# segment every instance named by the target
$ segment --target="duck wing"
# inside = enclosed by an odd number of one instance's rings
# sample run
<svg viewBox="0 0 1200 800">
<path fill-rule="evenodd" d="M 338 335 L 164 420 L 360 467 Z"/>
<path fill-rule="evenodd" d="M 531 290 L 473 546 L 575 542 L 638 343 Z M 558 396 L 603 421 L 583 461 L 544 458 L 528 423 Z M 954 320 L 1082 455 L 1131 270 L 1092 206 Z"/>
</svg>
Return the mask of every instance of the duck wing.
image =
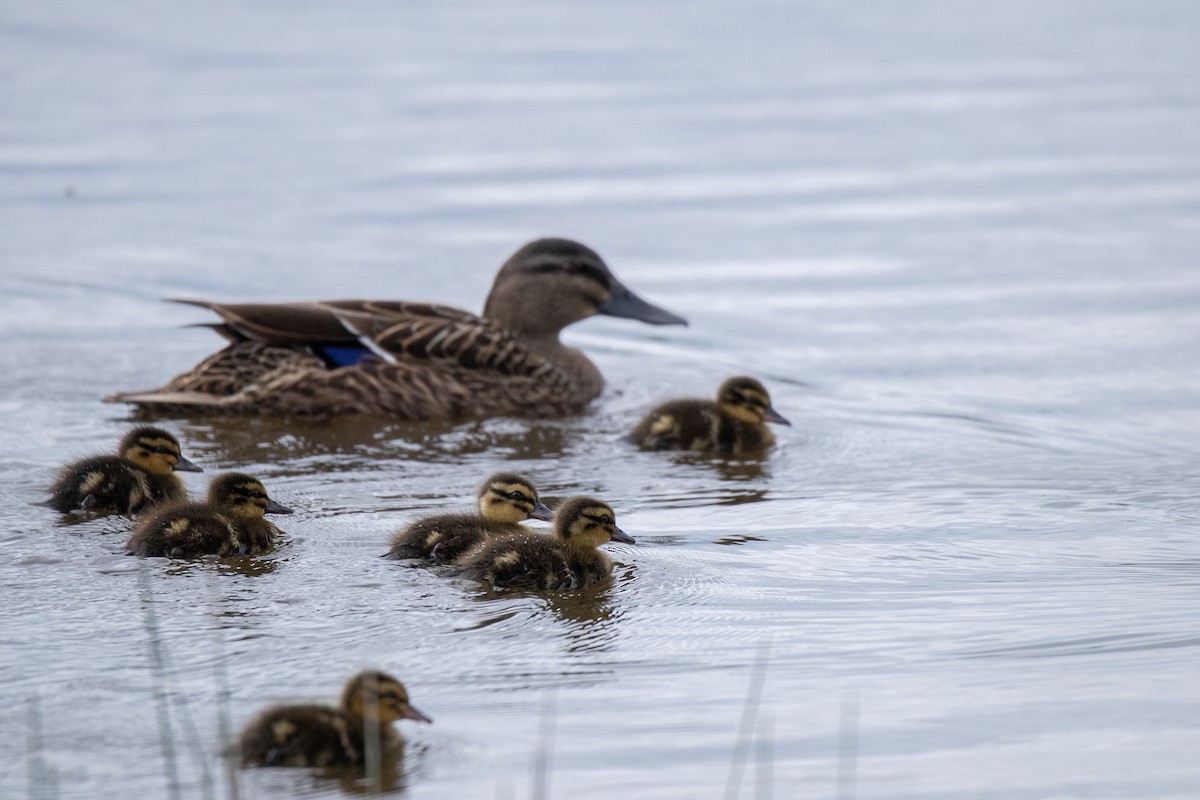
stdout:
<svg viewBox="0 0 1200 800">
<path fill-rule="evenodd" d="M 250 341 L 279 346 L 320 344 L 325 343 L 354 343 L 358 337 L 342 325 L 335 310 L 340 308 L 383 315 L 401 313 L 398 308 L 408 304 L 354 300 L 336 301 L 327 303 L 313 302 L 281 303 L 242 303 L 232 304 L 190 299 L 172 299 L 173 302 L 206 308 L 221 317 L 222 323 L 206 324 L 232 342 Z"/>
<path fill-rule="evenodd" d="M 439 362 L 452 364 L 470 370 L 489 370 L 505 375 L 535 377 L 546 374 L 555 368 L 513 335 L 484 318 L 450 307 L 424 303 L 377 301 L 353 305 L 343 302 L 319 304 L 334 314 L 344 327 L 355 334 L 359 343 L 387 362 Z"/>
</svg>

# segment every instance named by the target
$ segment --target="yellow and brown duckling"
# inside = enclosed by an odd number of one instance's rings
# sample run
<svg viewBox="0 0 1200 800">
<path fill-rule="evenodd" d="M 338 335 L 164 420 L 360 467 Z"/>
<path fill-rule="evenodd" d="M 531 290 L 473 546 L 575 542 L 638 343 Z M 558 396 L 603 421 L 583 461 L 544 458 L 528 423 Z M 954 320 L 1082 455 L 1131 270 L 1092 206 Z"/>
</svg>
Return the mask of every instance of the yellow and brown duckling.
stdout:
<svg viewBox="0 0 1200 800">
<path fill-rule="evenodd" d="M 741 456 L 760 452 L 773 444 L 774 436 L 765 423 L 792 424 L 772 407 L 768 392 L 760 381 L 746 376 L 728 378 L 720 385 L 715 401 L 703 399 L 681 399 L 666 402 L 648 411 L 629 437 L 644 450 L 692 450 L 712 452 L 722 455 Z"/>
<path fill-rule="evenodd" d="M 581 352 L 560 342 L 560 332 L 567 326 L 597 314 L 630 318 L 653 324 L 687 324 L 683 318 L 643 300 L 621 283 L 597 253 L 576 241 L 544 237 L 519 248 L 499 270 L 480 316 L 451 307 L 420 302 L 355 300 L 265 304 L 229 304 L 204 301 L 182 301 L 209 309 L 222 319 L 212 327 L 231 344 L 157 390 L 116 394 L 107 400 L 149 407 L 234 415 L 304 415 L 321 417 L 360 413 L 415 420 L 512 415 L 560 416 L 577 413 L 604 388 L 598 368 Z"/>
<path fill-rule="evenodd" d="M 186 488 L 176 471 L 201 472 L 201 468 L 182 456 L 180 445 L 175 436 L 158 427 L 142 426 L 129 431 L 119 444 L 117 454 L 89 457 L 65 466 L 51 488 L 46 505 L 65 513 L 79 510 L 101 512 L 133 513 L 156 504 L 187 500 Z"/>
<path fill-rule="evenodd" d="M 218 556 L 260 554 L 272 550 L 282 531 L 263 517 L 267 513 L 290 514 L 293 510 L 269 498 L 263 484 L 255 478 L 241 473 L 227 473 L 216 476 L 211 482 L 206 502 L 180 504 L 164 508 L 141 520 L 135 528 L 126 548 L 130 555 L 176 558 L 190 558 L 210 554 Z"/>
<path fill-rule="evenodd" d="M 517 534 L 529 532 L 520 523 L 528 519 L 549 520 L 553 514 L 540 500 L 536 489 L 528 479 L 513 473 L 498 473 L 489 477 L 478 490 L 478 513 L 444 513 L 417 520 L 393 537 L 390 550 L 385 557 L 395 559 L 424 559 L 440 564 L 450 563 L 489 537 L 507 534 Z"/>
<path fill-rule="evenodd" d="M 380 671 L 368 670 L 352 677 L 344 687 L 339 708 L 317 704 L 282 705 L 265 710 L 243 730 L 238 743 L 241 766 L 329 767 L 363 765 L 366 751 L 365 732 L 368 726 L 379 732 L 382 753 L 400 740 L 391 726 L 396 721 L 406 719 L 429 723 L 433 721 L 411 705 L 405 687 L 396 679 Z"/>
<path fill-rule="evenodd" d="M 597 548 L 611 541 L 633 544 L 635 540 L 617 527 L 614 510 L 608 504 L 590 497 L 575 497 L 564 503 L 554 514 L 553 536 L 534 533 L 507 535 L 488 540 L 467 553 L 458 562 L 466 576 L 497 587 L 533 590 L 580 588 L 610 580 L 612 561 Z"/>
</svg>

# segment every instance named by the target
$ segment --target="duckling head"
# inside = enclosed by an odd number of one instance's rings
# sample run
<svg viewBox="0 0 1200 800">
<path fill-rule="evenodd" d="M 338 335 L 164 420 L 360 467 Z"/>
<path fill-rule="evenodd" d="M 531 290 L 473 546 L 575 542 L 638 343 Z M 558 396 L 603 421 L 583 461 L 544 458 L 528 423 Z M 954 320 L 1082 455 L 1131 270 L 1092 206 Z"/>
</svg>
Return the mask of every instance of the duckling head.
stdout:
<svg viewBox="0 0 1200 800">
<path fill-rule="evenodd" d="M 480 488 L 478 495 L 479 510 L 482 516 L 490 521 L 506 523 L 518 523 L 530 518 L 542 520 L 550 520 L 553 514 L 540 500 L 533 484 L 523 477 L 512 473 L 497 473 L 488 478 Z"/>
<path fill-rule="evenodd" d="M 405 687 L 394 677 L 376 670 L 366 670 L 356 675 L 348 681 L 343 691 L 341 702 L 343 710 L 359 718 L 376 718 L 380 724 L 386 725 L 402 719 L 431 723 L 431 719 L 410 704 Z"/>
<path fill-rule="evenodd" d="M 225 473 L 214 478 L 209 488 L 208 499 L 210 503 L 229 513 L 240 517 L 261 518 L 267 513 L 291 514 L 292 509 L 270 499 L 262 483 L 251 476 L 239 473 Z"/>
<path fill-rule="evenodd" d="M 729 416 L 741 422 L 753 424 L 768 422 L 790 426 L 791 423 L 772 407 L 769 395 L 762 383 L 755 379 L 747 376 L 737 376 L 725 380 L 718 390 L 717 401 L 722 411 Z"/>
<path fill-rule="evenodd" d="M 148 426 L 133 428 L 123 439 L 118 447 L 121 455 L 152 474 L 159 475 L 167 475 L 174 471 L 202 472 L 202 469 L 182 456 L 179 442 L 172 434 L 160 428 Z"/>
<path fill-rule="evenodd" d="M 484 315 L 504 328 L 520 335 L 535 338 L 557 335 L 567 325 L 597 314 L 637 319 L 652 324 L 687 324 L 685 319 L 642 299 L 620 282 L 597 253 L 580 243 L 565 238 L 541 238 L 524 245 L 509 258 L 498 272 L 484 308 Z"/>
<path fill-rule="evenodd" d="M 554 522 L 554 533 L 572 548 L 595 548 L 612 541 L 632 544 L 636 541 L 616 525 L 614 512 L 608 504 L 590 497 L 575 497 L 560 506 L 555 515 Z"/>
</svg>

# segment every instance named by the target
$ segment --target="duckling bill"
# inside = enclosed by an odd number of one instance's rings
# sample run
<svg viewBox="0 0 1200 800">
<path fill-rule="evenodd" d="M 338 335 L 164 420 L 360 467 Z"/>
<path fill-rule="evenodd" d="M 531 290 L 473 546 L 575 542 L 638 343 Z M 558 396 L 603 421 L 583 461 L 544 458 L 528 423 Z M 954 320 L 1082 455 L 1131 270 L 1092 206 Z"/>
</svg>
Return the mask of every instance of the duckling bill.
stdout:
<svg viewBox="0 0 1200 800">
<path fill-rule="evenodd" d="M 282 532 L 264 517 L 265 513 L 290 514 L 293 510 L 271 499 L 262 483 L 251 476 L 239 473 L 226 473 L 213 478 L 206 502 L 181 504 L 164 508 L 141 520 L 133 531 L 126 547 L 128 555 L 191 558 L 207 555 L 227 556 L 265 553 L 273 549 Z"/>
<path fill-rule="evenodd" d="M 282 705 L 267 709 L 247 725 L 241 735 L 237 746 L 242 766 L 330 767 L 364 765 L 366 750 L 364 735 L 369 720 L 378 731 L 382 753 L 399 743 L 399 738 L 391 726 L 394 722 L 405 719 L 428 723 L 433 721 L 410 704 L 406 688 L 394 676 L 368 669 L 347 681 L 338 707 L 315 704 Z"/>
<path fill-rule="evenodd" d="M 500 536 L 484 542 L 465 554 L 458 562 L 464 575 L 496 587 L 532 590 L 558 590 L 584 587 L 611 580 L 612 561 L 597 548 L 611 541 L 632 544 L 636 541 L 617 526 L 615 513 L 608 504 L 590 497 L 576 497 L 563 504 L 554 514 L 553 537 L 534 533 Z"/>
<path fill-rule="evenodd" d="M 640 448 L 648 450 L 694 450 L 738 457 L 760 453 L 774 443 L 774 436 L 765 423 L 791 425 L 789 421 L 773 408 L 768 392 L 761 382 L 748 376 L 737 376 L 724 381 L 719 388 L 715 401 L 700 398 L 672 400 L 657 406 L 647 413 L 629 436 Z"/>
<path fill-rule="evenodd" d="M 394 559 L 422 559 L 439 564 L 451 563 L 467 551 L 489 537 L 530 532 L 521 523 L 528 519 L 549 520 L 553 514 L 540 500 L 536 489 L 528 479 L 513 473 L 498 473 L 489 477 L 478 490 L 478 512 L 439 514 L 417 520 L 395 535 L 386 557 Z"/>
<path fill-rule="evenodd" d="M 76 511 L 134 513 L 148 507 L 165 503 L 187 501 L 186 486 L 175 472 L 199 472 L 203 470 L 183 456 L 179 441 L 170 433 L 158 427 L 142 426 L 131 430 L 120 441 L 117 454 L 90 457 L 65 465 L 51 488 L 47 505 L 63 513 Z"/>
<path fill-rule="evenodd" d="M 559 335 L 566 326 L 598 314 L 636 319 L 651 324 L 687 324 L 683 318 L 644 300 L 620 282 L 596 252 L 572 239 L 542 238 L 522 246 L 499 270 L 480 316 L 450 307 L 419 302 L 354 300 L 271 304 L 230 304 L 201 301 L 180 301 L 209 309 L 222 319 L 211 326 L 231 344 L 157 390 L 117 394 L 107 400 L 157 408 L 240 415 L 303 415 L 323 417 L 360 413 L 415 420 L 522 415 L 548 418 L 577 413 L 601 392 L 604 381 L 598 369 L 581 351 L 563 345 Z"/>
</svg>

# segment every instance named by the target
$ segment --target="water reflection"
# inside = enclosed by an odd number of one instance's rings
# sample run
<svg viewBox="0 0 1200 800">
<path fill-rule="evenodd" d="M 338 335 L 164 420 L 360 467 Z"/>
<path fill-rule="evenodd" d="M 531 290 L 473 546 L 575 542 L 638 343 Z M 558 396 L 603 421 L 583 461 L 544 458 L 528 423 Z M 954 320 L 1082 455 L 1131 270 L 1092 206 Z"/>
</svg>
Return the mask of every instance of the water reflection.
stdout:
<svg viewBox="0 0 1200 800">
<path fill-rule="evenodd" d="M 246 464 L 301 462 L 303 470 L 283 470 L 284 474 L 355 470 L 374 471 L 389 467 L 388 461 L 396 459 L 437 464 L 462 464 L 480 455 L 491 461 L 555 458 L 565 454 L 579 441 L 579 433 L 571 424 L 510 418 L 475 420 L 455 423 L 443 421 L 405 422 L 364 415 L 343 416 L 331 423 L 302 418 L 257 418 L 181 419 L 169 424 L 190 447 L 196 449 L 205 463 Z"/>
<path fill-rule="evenodd" d="M 408 743 L 398 736 L 395 741 L 387 744 L 378 764 L 374 767 L 348 766 L 304 770 L 284 767 L 243 769 L 240 774 L 243 783 L 249 784 L 249 796 L 272 795 L 279 791 L 282 796 L 326 796 L 334 786 L 346 796 L 374 796 L 403 794 L 408 787 L 409 775 L 417 771 L 427 749 L 425 745 Z"/>
<path fill-rule="evenodd" d="M 273 558 L 257 556 L 240 556 L 228 557 L 206 556 L 201 558 L 186 561 L 170 560 L 164 574 L 175 576 L 209 574 L 213 572 L 220 575 L 238 575 L 246 577 L 255 577 L 276 572 L 280 562 Z M 154 561 L 165 560 L 154 558 Z"/>
<path fill-rule="evenodd" d="M 469 590 L 471 599 L 481 604 L 516 603 L 475 621 L 456 628 L 459 632 L 476 631 L 516 620 L 515 624 L 521 627 L 543 628 L 544 611 L 548 611 L 561 625 L 561 634 L 567 641 L 566 652 L 596 652 L 611 649 L 618 639 L 619 623 L 625 611 L 613 602 L 613 588 L 616 583 L 623 584 L 633 580 L 635 567 L 615 564 L 615 581 L 574 590 L 536 592 L 504 590 L 480 586 Z"/>
<path fill-rule="evenodd" d="M 353 796 L 395 794 L 403 792 L 407 788 L 406 751 L 406 742 L 400 738 L 386 747 L 376 768 L 368 769 L 361 767 L 341 767 L 318 770 L 312 773 L 322 779 L 335 781 L 344 794 Z M 413 747 L 409 757 L 416 759 L 425 748 L 421 747 Z"/>
</svg>

